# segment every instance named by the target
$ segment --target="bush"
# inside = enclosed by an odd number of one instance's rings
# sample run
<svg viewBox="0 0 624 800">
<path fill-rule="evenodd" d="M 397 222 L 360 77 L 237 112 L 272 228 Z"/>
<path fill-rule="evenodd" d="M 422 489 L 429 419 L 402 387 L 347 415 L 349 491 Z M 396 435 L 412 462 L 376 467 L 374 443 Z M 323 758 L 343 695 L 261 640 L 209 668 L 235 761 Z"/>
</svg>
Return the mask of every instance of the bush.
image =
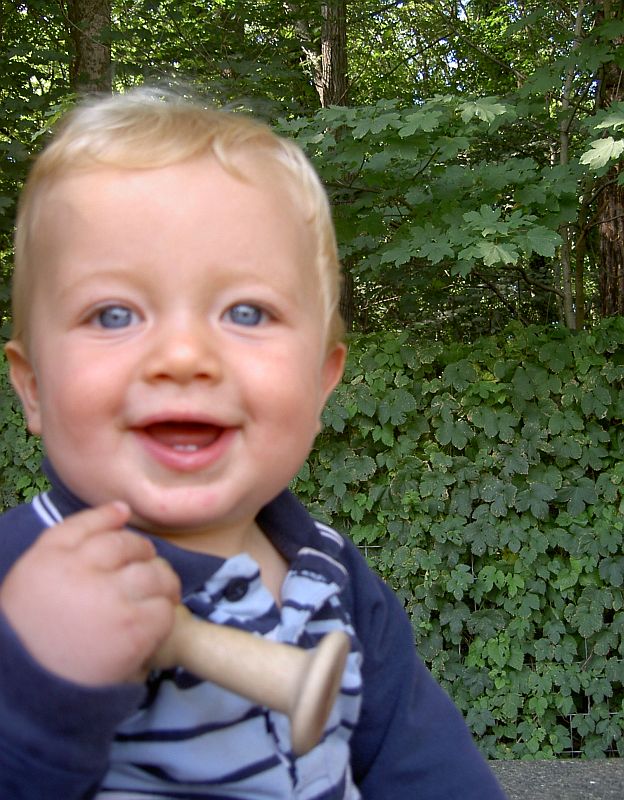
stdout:
<svg viewBox="0 0 624 800">
<path fill-rule="evenodd" d="M 47 482 L 40 472 L 41 454 L 41 447 L 38 439 L 29 435 L 25 427 L 20 404 L 9 383 L 7 365 L 5 359 L 0 359 L 0 512 L 31 498 L 45 487 Z"/>
<path fill-rule="evenodd" d="M 364 549 L 371 563 L 398 592 L 410 615 L 420 653 L 462 710 L 488 757 L 552 757 L 580 752 L 593 757 L 624 750 L 623 728 L 624 626 L 622 530 L 624 489 L 624 318 L 612 318 L 590 332 L 573 333 L 561 328 L 510 328 L 502 335 L 464 346 L 411 343 L 406 333 L 373 335 L 353 342 L 347 374 L 324 414 L 325 428 L 293 487 L 320 517 L 346 532 Z"/>
</svg>

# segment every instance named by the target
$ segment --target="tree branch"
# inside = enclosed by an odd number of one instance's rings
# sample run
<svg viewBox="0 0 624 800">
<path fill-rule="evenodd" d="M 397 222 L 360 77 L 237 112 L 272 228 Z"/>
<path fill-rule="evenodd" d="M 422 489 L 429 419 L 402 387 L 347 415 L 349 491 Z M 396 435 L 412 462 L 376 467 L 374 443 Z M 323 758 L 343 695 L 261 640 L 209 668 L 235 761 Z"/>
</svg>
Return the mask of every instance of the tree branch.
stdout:
<svg viewBox="0 0 624 800">
<path fill-rule="evenodd" d="M 503 304 L 507 308 L 515 315 L 521 323 L 528 326 L 528 322 L 519 311 L 503 294 L 494 282 L 489 280 L 477 270 L 473 270 L 473 274 L 487 286 L 498 298 Z"/>
</svg>

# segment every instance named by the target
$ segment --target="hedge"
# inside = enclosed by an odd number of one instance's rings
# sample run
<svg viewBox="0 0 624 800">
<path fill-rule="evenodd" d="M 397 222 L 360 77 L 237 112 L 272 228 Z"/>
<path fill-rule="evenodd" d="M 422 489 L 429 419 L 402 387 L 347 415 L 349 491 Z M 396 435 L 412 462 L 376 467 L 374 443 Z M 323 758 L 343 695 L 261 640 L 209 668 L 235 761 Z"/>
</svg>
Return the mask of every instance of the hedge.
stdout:
<svg viewBox="0 0 624 800">
<path fill-rule="evenodd" d="M 403 600 L 411 617 L 419 651 L 464 713 L 484 752 L 491 757 L 555 757 L 578 754 L 594 757 L 622 753 L 624 718 L 624 556 L 622 548 L 624 484 L 624 318 L 611 318 L 589 332 L 573 333 L 561 328 L 509 328 L 503 335 L 464 346 L 411 342 L 407 333 L 368 336 L 353 343 L 347 374 L 328 407 L 316 448 L 293 487 L 320 517 L 348 533 Z"/>
<path fill-rule="evenodd" d="M 502 335 L 456 346 L 410 340 L 408 332 L 379 334 L 353 339 L 346 375 L 324 413 L 324 431 L 292 486 L 318 516 L 348 533 L 366 553 L 373 567 L 396 589 L 410 615 L 419 652 L 464 713 L 486 756 L 499 758 L 621 755 L 624 750 L 624 556 L 622 547 L 624 522 L 624 318 L 611 318 L 588 332 L 573 333 L 561 328 L 510 327 Z M 0 370 L 0 501 L 5 508 L 31 496 L 44 485 L 38 474 L 39 448 L 24 430 L 17 403 L 8 389 L 5 369 Z"/>
<path fill-rule="evenodd" d="M 25 500 L 29 500 L 47 485 L 40 471 L 41 451 L 39 440 L 29 435 L 25 428 L 20 403 L 10 387 L 6 360 L 0 356 L 0 512 L 12 507 Z"/>
</svg>

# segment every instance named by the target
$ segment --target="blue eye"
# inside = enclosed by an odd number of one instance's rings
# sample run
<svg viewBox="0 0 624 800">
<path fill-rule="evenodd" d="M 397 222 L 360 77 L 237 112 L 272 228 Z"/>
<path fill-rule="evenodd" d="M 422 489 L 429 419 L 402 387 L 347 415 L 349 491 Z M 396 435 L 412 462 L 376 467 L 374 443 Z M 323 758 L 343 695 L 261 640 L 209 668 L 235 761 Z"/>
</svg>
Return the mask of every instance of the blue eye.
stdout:
<svg viewBox="0 0 624 800">
<path fill-rule="evenodd" d="M 266 313 L 261 309 L 251 304 L 245 303 L 239 303 L 228 310 L 227 315 L 233 324 L 247 326 L 257 326 L 266 320 Z"/>
<path fill-rule="evenodd" d="M 102 328 L 113 329 L 125 328 L 135 323 L 137 318 L 135 312 L 124 306 L 111 305 L 101 309 L 95 314 L 95 319 Z"/>
</svg>

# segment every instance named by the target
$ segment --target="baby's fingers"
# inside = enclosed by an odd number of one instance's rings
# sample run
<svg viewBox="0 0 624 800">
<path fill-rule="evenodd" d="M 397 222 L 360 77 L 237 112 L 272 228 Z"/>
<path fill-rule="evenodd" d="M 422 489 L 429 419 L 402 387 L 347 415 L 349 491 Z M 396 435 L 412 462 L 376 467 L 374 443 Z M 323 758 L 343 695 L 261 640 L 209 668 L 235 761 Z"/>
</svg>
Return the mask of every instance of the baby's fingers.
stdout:
<svg viewBox="0 0 624 800">
<path fill-rule="evenodd" d="M 127 678 L 137 680 L 145 677 L 144 671 L 154 653 L 170 634 L 175 621 L 175 609 L 180 601 L 180 581 L 167 562 L 159 558 L 146 562 L 137 562 L 128 565 L 116 576 L 122 583 L 121 590 L 126 599 L 128 610 L 132 609 L 124 624 L 125 632 L 125 647 L 128 659 L 124 672 Z"/>
<path fill-rule="evenodd" d="M 127 522 L 130 516 L 130 510 L 124 502 L 113 502 L 98 507 L 84 510 L 70 516 L 50 529 L 42 536 L 51 544 L 69 549 L 78 547 L 89 538 L 105 531 L 120 530 Z"/>
<path fill-rule="evenodd" d="M 138 603 L 155 598 L 162 598 L 168 600 L 173 606 L 180 602 L 181 590 L 179 577 L 164 559 L 158 557 L 148 561 L 137 561 L 127 564 L 120 573 L 120 580 L 122 584 L 124 596 L 132 602 Z"/>
<path fill-rule="evenodd" d="M 150 540 L 143 536 L 125 529 L 105 531 L 97 535 L 92 535 L 81 544 L 80 551 L 87 562 L 102 571 L 115 571 L 135 562 L 144 562 L 153 560 L 156 555 L 156 549 Z"/>
</svg>

